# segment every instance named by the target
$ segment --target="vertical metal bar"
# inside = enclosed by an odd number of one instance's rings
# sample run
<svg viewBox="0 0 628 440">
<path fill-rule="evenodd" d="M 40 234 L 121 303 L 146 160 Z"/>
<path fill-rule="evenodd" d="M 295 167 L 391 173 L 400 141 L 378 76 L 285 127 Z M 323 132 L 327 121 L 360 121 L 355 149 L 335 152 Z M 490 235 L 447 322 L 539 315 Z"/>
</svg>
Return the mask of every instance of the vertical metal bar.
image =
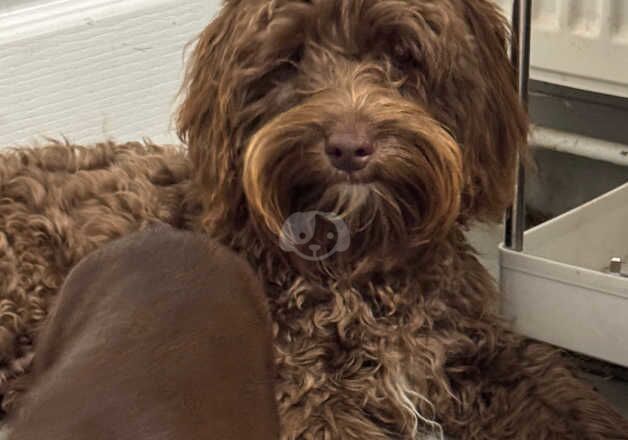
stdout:
<svg viewBox="0 0 628 440">
<path fill-rule="evenodd" d="M 531 23 L 531 12 L 532 0 L 514 0 L 512 20 L 512 35 L 511 60 L 516 71 L 517 79 L 517 88 L 521 102 L 527 110 L 530 55 Z M 523 239 L 525 228 L 525 199 L 524 195 L 525 181 L 525 169 L 517 157 L 516 166 L 515 196 L 513 206 L 506 212 L 505 243 L 508 248 L 517 251 L 523 251 Z"/>
</svg>

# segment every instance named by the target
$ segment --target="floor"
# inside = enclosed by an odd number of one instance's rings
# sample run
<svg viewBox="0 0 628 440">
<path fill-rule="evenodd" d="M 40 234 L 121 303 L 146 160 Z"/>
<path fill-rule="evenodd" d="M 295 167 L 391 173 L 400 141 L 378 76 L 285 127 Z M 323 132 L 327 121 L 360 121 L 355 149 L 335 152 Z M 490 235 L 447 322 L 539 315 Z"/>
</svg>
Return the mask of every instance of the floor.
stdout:
<svg viewBox="0 0 628 440">
<path fill-rule="evenodd" d="M 499 265 L 499 258 L 498 245 L 502 241 L 503 233 L 503 228 L 501 225 L 491 226 L 481 225 L 474 228 L 469 232 L 468 237 L 478 252 L 481 260 L 495 279 L 498 279 Z M 617 380 L 610 380 L 602 377 L 591 375 L 587 375 L 587 379 L 624 415 L 628 418 L 628 382 Z"/>
<path fill-rule="evenodd" d="M 588 379 L 598 390 L 602 394 L 628 419 L 628 382 L 622 382 L 615 380 L 607 380 L 598 376 L 589 375 Z"/>
</svg>

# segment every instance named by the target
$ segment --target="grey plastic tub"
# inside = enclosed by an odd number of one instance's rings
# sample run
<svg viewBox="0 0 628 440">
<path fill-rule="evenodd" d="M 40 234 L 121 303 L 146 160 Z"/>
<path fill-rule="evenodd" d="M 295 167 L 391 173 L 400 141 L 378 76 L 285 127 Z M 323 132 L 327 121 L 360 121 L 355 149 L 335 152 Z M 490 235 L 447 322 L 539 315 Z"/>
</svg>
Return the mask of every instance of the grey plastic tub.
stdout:
<svg viewBox="0 0 628 440">
<path fill-rule="evenodd" d="M 526 232 L 523 252 L 515 252 L 500 246 L 500 282 L 504 295 L 503 312 L 512 319 L 516 330 L 530 337 L 620 365 L 628 366 L 628 278 L 607 273 L 611 257 L 628 258 L 628 183 L 618 188 Z M 628 263 L 623 270 L 628 271 Z"/>
</svg>

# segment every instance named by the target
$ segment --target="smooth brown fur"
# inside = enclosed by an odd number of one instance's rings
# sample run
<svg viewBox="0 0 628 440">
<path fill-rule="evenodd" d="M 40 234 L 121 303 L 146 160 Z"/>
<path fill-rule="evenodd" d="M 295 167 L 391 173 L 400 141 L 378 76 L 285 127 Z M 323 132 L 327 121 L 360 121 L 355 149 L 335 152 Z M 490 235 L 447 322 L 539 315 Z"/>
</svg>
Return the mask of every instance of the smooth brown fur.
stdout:
<svg viewBox="0 0 628 440">
<path fill-rule="evenodd" d="M 109 244 L 90 254 L 71 271 L 59 293 L 57 304 L 38 340 L 33 375 L 34 381 L 15 420 L 10 420 L 10 440 L 149 440 L 166 439 L 275 440 L 279 438 L 278 418 L 272 383 L 274 379 L 270 319 L 261 283 L 246 262 L 229 250 L 200 235 L 178 231 L 163 225 L 158 225 Z"/>
<path fill-rule="evenodd" d="M 498 314 L 498 290 L 463 235 L 474 221 L 497 220 L 511 201 L 516 155 L 526 158 L 527 120 L 515 93 L 513 73 L 507 57 L 508 26 L 489 0 L 226 0 L 223 9 L 200 36 L 189 63 L 177 120 L 180 136 L 189 145 L 190 181 L 181 184 L 180 203 L 171 205 L 183 227 L 202 230 L 245 256 L 265 281 L 273 317 L 278 375 L 277 394 L 283 439 L 415 439 L 442 431 L 458 439 L 628 439 L 628 423 L 589 387 L 579 380 L 555 348 L 514 335 Z M 349 249 L 322 261 L 307 261 L 279 246 L 283 225 L 294 212 L 331 211 L 345 222 L 352 236 Z M 350 177 L 332 168 L 322 151 L 331 133 L 340 130 L 364 132 L 378 148 L 368 167 Z M 36 269 L 63 278 L 69 266 L 51 266 L 49 258 L 37 260 Z M 33 238 L 14 226 L 11 230 L 35 256 L 42 255 Z M 9 207 L 25 196 L 11 195 L 0 213 L 0 231 L 5 231 Z M 0 321 L 13 342 L 20 339 L 9 324 L 11 316 L 25 316 L 22 308 Z M 16 265 L 9 279 L 28 296 Z M 48 228 L 43 236 L 47 242 L 57 237 L 55 228 Z M 127 228 L 139 227 L 144 218 L 132 218 Z M 28 231 L 25 214 L 14 223 Z M 63 254 L 55 245 L 44 249 L 52 255 Z M 21 190 L 32 198 L 32 182 Z M 43 192 L 46 205 L 57 204 Z M 32 213 L 31 203 L 22 209 Z"/>
</svg>

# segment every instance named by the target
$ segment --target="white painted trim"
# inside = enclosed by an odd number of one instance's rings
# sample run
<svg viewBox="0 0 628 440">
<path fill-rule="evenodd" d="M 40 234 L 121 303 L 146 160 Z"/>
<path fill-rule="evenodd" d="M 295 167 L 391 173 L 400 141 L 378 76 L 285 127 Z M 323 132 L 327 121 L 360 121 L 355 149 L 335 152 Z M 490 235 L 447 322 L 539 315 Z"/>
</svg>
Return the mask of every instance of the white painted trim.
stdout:
<svg viewBox="0 0 628 440">
<path fill-rule="evenodd" d="M 62 29 L 79 25 L 90 24 L 111 16 L 135 11 L 144 8 L 152 8 L 161 4 L 176 3 L 171 0 L 51 0 L 41 3 L 33 4 L 31 3 L 22 8 L 14 9 L 4 12 L 0 12 L 0 41 L 15 41 L 43 34 L 53 33 Z"/>
<path fill-rule="evenodd" d="M 0 6 L 0 15 L 4 13 L 26 8 L 35 4 L 42 4 L 48 2 L 57 1 L 55 0 L 3 0 Z"/>
<path fill-rule="evenodd" d="M 589 91 L 602 94 L 620 97 L 624 98 L 628 98 L 628 83 L 618 81 L 616 82 L 594 77 L 581 76 L 574 73 L 569 73 L 535 66 L 531 66 L 530 73 L 532 79 L 577 89 Z"/>
</svg>

